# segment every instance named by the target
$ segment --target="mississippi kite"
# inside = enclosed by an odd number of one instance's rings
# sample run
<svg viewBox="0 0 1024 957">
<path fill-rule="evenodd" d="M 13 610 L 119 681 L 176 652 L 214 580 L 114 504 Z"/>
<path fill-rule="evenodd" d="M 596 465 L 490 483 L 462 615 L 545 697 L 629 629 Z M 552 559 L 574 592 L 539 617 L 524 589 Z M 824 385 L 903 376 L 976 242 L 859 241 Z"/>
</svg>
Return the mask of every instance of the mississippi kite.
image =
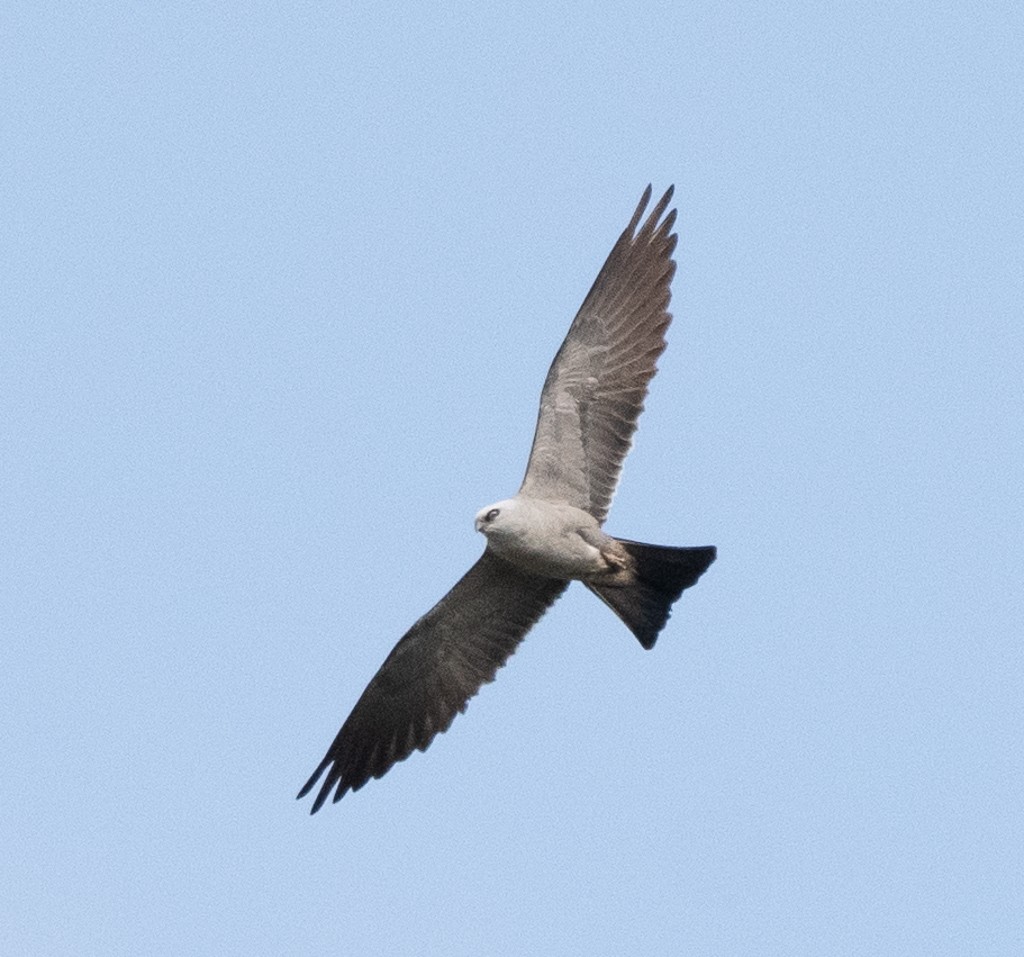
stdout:
<svg viewBox="0 0 1024 957">
<path fill-rule="evenodd" d="M 526 634 L 573 580 L 579 580 L 609 606 L 647 649 L 652 648 L 681 592 L 694 584 L 715 558 L 715 547 L 680 548 L 650 545 L 611 537 L 601 531 L 665 340 L 675 244 L 675 209 L 666 213 L 673 191 L 671 186 L 640 226 L 652 193 L 649 185 L 582 305 L 551 366 L 543 388 L 533 444 L 524 481 L 517 495 L 480 510 L 474 525 L 488 539 L 483 555 L 445 597 L 419 620 L 396 645 L 361 696 L 325 756 L 297 797 L 303 798 L 327 772 L 310 812 L 315 814 L 334 790 L 333 801 L 381 776 L 415 749 L 425 750 L 436 735 L 446 730 L 484 683 L 490 683 Z"/>
</svg>

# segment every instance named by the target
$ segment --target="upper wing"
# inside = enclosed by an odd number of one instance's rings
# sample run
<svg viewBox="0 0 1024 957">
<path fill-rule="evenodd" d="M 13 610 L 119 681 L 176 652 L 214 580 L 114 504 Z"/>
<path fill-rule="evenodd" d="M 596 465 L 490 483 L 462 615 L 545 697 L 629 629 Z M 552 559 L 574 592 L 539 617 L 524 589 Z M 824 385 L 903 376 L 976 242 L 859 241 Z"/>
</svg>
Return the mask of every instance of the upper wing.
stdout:
<svg viewBox="0 0 1024 957">
<path fill-rule="evenodd" d="M 349 790 L 358 790 L 372 777 L 380 778 L 393 764 L 408 757 L 414 749 L 425 750 L 437 733 L 444 732 L 483 684 L 491 681 L 528 631 L 565 589 L 569 582 L 528 575 L 487 551 L 442 600 L 417 622 L 396 645 L 361 696 L 325 756 L 297 797 L 302 798 L 312 789 L 326 769 L 327 774 L 310 812 L 316 813 L 336 785 L 335 803 Z"/>
<path fill-rule="evenodd" d="M 605 520 L 657 360 L 666 345 L 664 334 L 672 318 L 667 310 L 675 264 L 672 255 L 678 239 L 672 231 L 676 215 L 673 209 L 662 219 L 674 189 L 669 188 L 638 232 L 638 225 L 652 194 L 648 185 L 629 224 L 613 248 L 580 309 L 548 373 L 541 395 L 540 409 L 528 467 L 520 492 L 538 498 L 567 503 L 590 512 L 600 523 Z"/>
</svg>

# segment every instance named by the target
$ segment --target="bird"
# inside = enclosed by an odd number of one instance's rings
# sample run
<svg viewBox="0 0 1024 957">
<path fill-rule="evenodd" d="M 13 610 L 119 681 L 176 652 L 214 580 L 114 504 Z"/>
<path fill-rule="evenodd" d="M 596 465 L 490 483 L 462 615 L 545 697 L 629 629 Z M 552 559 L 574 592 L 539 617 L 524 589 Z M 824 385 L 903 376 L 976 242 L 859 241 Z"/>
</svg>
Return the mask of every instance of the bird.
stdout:
<svg viewBox="0 0 1024 957">
<path fill-rule="evenodd" d="M 309 813 L 316 813 L 332 793 L 334 802 L 381 776 L 416 750 L 426 750 L 436 735 L 446 731 L 483 685 L 491 681 L 529 631 L 575 579 L 609 606 L 646 649 L 652 649 L 682 591 L 694 585 L 716 558 L 716 548 L 659 546 L 613 537 L 602 531 L 659 356 L 665 351 L 676 239 L 671 185 L 641 224 L 653 191 L 649 184 L 584 300 L 546 376 L 525 477 L 517 494 L 477 511 L 473 526 L 487 538 L 484 553 L 462 578 L 397 643 L 362 694 L 325 755 L 297 796 L 303 798 L 324 778 Z"/>
</svg>

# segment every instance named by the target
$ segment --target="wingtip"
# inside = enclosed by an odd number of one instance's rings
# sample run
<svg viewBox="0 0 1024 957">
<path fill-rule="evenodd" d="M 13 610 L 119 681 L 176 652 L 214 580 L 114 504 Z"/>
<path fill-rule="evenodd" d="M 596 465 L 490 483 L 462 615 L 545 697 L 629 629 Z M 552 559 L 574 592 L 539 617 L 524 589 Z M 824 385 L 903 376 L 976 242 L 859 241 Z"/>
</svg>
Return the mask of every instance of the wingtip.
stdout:
<svg viewBox="0 0 1024 957">
<path fill-rule="evenodd" d="M 674 194 L 674 183 L 667 188 L 667 189 L 652 210 L 640 231 L 650 230 L 652 234 L 665 213 Z M 631 239 L 638 234 L 638 228 L 653 195 L 653 185 L 649 183 L 644 190 L 630 223 L 624 234 Z M 675 210 L 669 213 L 668 225 L 666 231 L 670 231 L 675 218 Z"/>
<path fill-rule="evenodd" d="M 674 195 L 674 184 L 670 184 L 665 191 L 658 203 L 659 206 L 668 204 Z M 647 206 L 653 194 L 653 187 L 650 182 L 646 187 L 642 195 L 640 206 L 643 208 Z"/>
<path fill-rule="evenodd" d="M 357 790 L 361 784 L 354 787 L 350 783 L 346 783 L 343 777 L 332 770 L 321 786 L 314 800 L 310 811 L 310 815 L 316 814 L 327 802 L 329 797 L 334 804 L 339 802 L 349 790 Z M 322 775 L 325 768 L 320 766 L 296 797 L 300 799 L 310 793 Z"/>
<path fill-rule="evenodd" d="M 298 793 L 297 800 L 301 800 L 311 792 L 332 762 L 332 755 L 328 752 Z M 332 783 L 330 774 L 328 778 L 314 802 L 310 812 L 312 814 L 317 812 L 323 804 Z"/>
<path fill-rule="evenodd" d="M 674 193 L 674 186 L 669 186 L 650 214 L 647 223 L 653 230 L 665 214 Z M 674 219 L 674 209 L 669 215 Z"/>
<path fill-rule="evenodd" d="M 637 228 L 650 201 L 652 194 L 652 185 L 648 184 L 643 193 L 628 226 L 624 232 L 623 237 L 632 237 L 636 234 Z"/>
<path fill-rule="evenodd" d="M 331 782 L 327 782 L 321 789 L 313 803 L 309 814 L 312 815 L 316 813 L 323 807 L 330 792 L 332 784 Z"/>
</svg>

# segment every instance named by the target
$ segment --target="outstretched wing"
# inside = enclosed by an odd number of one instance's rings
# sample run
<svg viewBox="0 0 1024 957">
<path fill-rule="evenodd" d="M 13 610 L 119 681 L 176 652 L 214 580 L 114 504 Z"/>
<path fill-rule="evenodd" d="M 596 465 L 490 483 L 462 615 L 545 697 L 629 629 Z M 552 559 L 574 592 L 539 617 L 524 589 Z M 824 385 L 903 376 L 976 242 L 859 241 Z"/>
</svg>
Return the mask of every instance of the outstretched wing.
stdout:
<svg viewBox="0 0 1024 957">
<path fill-rule="evenodd" d="M 605 520 L 650 382 L 656 371 L 656 361 L 666 346 L 664 334 L 671 320 L 668 307 L 675 264 L 672 255 L 678 239 L 672 231 L 676 216 L 675 209 L 664 215 L 674 190 L 670 187 L 637 232 L 637 227 L 652 195 L 648 185 L 629 224 L 613 248 L 578 313 L 548 373 L 542 392 L 534 441 L 521 493 L 546 500 L 567 503 L 590 512 L 600 523 Z"/>
<path fill-rule="evenodd" d="M 529 575 L 487 551 L 442 600 L 417 622 L 396 645 L 361 696 L 325 756 L 297 797 L 305 797 L 326 770 L 326 777 L 310 811 L 315 814 L 335 787 L 334 802 L 348 791 L 360 789 L 371 777 L 378 778 L 416 749 L 425 750 L 436 735 L 447 730 L 456 714 L 462 712 L 482 685 L 491 681 L 525 635 L 565 589 L 569 582 Z"/>
</svg>

